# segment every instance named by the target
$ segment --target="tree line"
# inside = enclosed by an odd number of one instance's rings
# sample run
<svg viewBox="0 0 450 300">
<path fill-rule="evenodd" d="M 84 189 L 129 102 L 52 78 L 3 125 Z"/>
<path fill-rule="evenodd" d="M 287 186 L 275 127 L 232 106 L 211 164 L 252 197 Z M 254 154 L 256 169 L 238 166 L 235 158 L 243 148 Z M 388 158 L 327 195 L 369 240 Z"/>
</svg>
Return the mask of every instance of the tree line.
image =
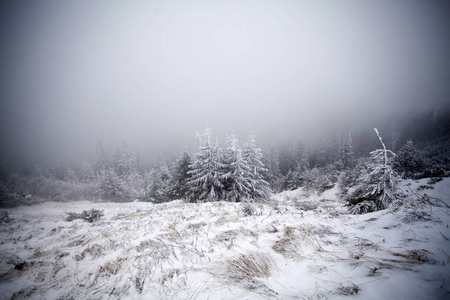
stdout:
<svg viewBox="0 0 450 300">
<path fill-rule="evenodd" d="M 418 179 L 426 177 L 441 177 L 450 175 L 450 131 L 444 117 L 431 116 L 415 123 L 413 129 L 408 127 L 399 134 L 383 134 L 388 137 L 382 144 L 385 149 L 391 151 L 388 160 L 381 162 L 372 150 L 365 154 L 361 149 L 377 140 L 377 135 L 342 134 L 325 137 L 314 145 L 293 141 L 264 150 L 256 146 L 256 138 L 253 134 L 242 146 L 234 134 L 228 135 L 223 147 L 213 141 L 212 130 L 208 128 L 196 136 L 200 145 L 193 154 L 183 150 L 177 158 L 167 160 L 160 155 L 151 167 L 145 167 L 126 140 L 122 140 L 113 153 L 108 153 L 98 140 L 95 163 L 49 168 L 36 166 L 32 169 L 26 169 L 21 173 L 9 173 L 0 169 L 0 205 L 5 206 L 36 201 L 70 201 L 80 199 L 123 201 L 141 200 L 157 203 L 178 199 L 194 202 L 201 201 L 264 201 L 273 193 L 300 188 L 320 192 L 336 186 L 347 201 L 354 204 L 364 198 L 363 186 L 371 186 L 388 170 L 403 178 Z M 381 209 L 379 203 L 374 207 L 369 205 L 369 209 Z M 423 137 L 423 132 L 430 132 L 428 138 Z M 376 170 L 383 172 L 375 176 Z M 420 130 L 420 124 L 427 129 Z"/>
</svg>

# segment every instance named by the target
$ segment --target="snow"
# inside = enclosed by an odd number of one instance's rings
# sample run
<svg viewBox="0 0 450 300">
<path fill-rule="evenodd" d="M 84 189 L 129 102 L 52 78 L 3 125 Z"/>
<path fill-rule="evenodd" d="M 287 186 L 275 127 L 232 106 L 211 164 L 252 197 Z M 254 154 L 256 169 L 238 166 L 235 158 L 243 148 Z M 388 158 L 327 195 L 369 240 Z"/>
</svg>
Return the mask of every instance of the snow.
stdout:
<svg viewBox="0 0 450 300">
<path fill-rule="evenodd" d="M 302 189 L 277 194 L 267 203 L 254 204 L 256 215 L 245 216 L 242 211 L 243 204 L 224 202 L 194 204 L 177 201 L 155 205 L 143 202 L 119 203 L 94 203 L 85 201 L 65 203 L 49 202 L 37 205 L 6 209 L 12 221 L 0 225 L 0 298 L 55 299 L 59 298 L 96 299 L 347 299 L 441 299 L 450 297 L 450 230 L 448 226 L 450 219 L 450 177 L 434 184 L 429 184 L 429 179 L 403 181 L 400 186 L 406 195 L 387 210 L 361 215 L 349 215 L 343 201 L 339 199 L 337 189 L 332 189 L 320 194 L 307 192 Z M 92 209 L 103 209 L 104 216 L 93 224 L 83 220 L 65 221 L 66 212 L 80 212 Z"/>
</svg>

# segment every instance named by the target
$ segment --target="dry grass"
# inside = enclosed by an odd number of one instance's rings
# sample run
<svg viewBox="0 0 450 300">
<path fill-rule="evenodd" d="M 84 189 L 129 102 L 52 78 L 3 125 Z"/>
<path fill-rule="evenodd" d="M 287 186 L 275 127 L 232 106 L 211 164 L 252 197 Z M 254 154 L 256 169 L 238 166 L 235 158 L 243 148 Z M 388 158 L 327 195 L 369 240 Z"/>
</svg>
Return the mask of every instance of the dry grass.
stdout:
<svg viewBox="0 0 450 300">
<path fill-rule="evenodd" d="M 302 251 L 303 246 L 307 247 L 311 247 L 316 252 L 325 252 L 321 244 L 317 238 L 320 237 L 325 237 L 328 235 L 334 234 L 329 227 L 315 227 L 305 224 L 296 227 L 286 226 L 284 230 L 284 235 L 278 239 L 272 247 L 273 250 L 287 258 L 292 259 L 299 259 L 304 258 Z"/>
<path fill-rule="evenodd" d="M 316 200 L 315 202 L 311 201 L 299 201 L 295 202 L 295 207 L 300 210 L 307 211 L 309 211 L 317 209 L 319 206 L 319 204 Z"/>
<path fill-rule="evenodd" d="M 117 275 L 120 270 L 121 270 L 123 265 L 126 260 L 126 258 L 118 258 L 118 259 L 108 262 L 104 265 L 100 267 L 98 274 L 100 276 L 105 276 L 109 277 L 110 276 Z"/>
<path fill-rule="evenodd" d="M 256 278 L 264 278 L 270 276 L 275 267 L 274 261 L 272 259 L 268 254 L 256 252 L 252 252 L 254 253 L 242 254 L 236 258 L 228 260 L 226 263 L 227 267 L 227 272 L 232 279 L 239 282 Z"/>
</svg>

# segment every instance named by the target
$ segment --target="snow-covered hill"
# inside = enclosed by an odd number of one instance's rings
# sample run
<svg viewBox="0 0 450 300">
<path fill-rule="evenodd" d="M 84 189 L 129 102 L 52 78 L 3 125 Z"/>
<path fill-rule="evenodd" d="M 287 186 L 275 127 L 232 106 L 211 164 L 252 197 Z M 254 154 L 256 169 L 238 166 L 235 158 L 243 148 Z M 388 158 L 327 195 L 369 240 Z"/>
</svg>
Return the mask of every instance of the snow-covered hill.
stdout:
<svg viewBox="0 0 450 300">
<path fill-rule="evenodd" d="M 344 299 L 351 295 L 351 299 L 441 299 L 450 297 L 450 177 L 431 185 L 426 180 L 401 182 L 405 195 L 388 210 L 362 215 L 350 215 L 333 188 L 318 196 L 300 190 L 278 194 L 267 204 L 254 204 L 244 212 L 244 204 L 223 202 L 190 204 L 179 201 L 156 205 L 137 202 L 130 203 L 52 202 L 7 210 L 10 220 L 0 225 L 0 299 L 65 299 L 286 299 Z M 65 221 L 66 212 L 80 212 L 92 209 L 103 209 L 104 216 L 93 224 L 83 220 Z"/>
</svg>

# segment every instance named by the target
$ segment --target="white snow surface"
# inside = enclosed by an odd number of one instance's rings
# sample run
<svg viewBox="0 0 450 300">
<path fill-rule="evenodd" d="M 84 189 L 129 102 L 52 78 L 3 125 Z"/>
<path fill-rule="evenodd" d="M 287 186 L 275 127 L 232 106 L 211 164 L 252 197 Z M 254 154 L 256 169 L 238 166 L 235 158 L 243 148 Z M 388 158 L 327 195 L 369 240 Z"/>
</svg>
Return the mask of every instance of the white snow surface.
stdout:
<svg viewBox="0 0 450 300">
<path fill-rule="evenodd" d="M 401 187 L 405 195 L 387 210 L 361 215 L 349 215 L 344 202 L 339 199 L 336 188 L 329 190 L 320 195 L 299 190 L 279 193 L 265 204 L 253 204 L 255 215 L 244 216 L 242 203 L 217 202 L 192 204 L 179 201 L 155 205 L 141 202 L 123 203 L 106 203 L 78 202 L 64 203 L 48 202 L 37 205 L 6 209 L 11 220 L 0 225 L 0 299 L 284 299 L 450 299 L 450 293 L 450 177 L 430 186 L 427 179 L 403 181 Z M 65 221 L 66 212 L 80 212 L 94 208 L 103 210 L 104 216 L 92 223 L 83 220 Z M 426 185 L 434 189 L 417 189 Z"/>
</svg>

